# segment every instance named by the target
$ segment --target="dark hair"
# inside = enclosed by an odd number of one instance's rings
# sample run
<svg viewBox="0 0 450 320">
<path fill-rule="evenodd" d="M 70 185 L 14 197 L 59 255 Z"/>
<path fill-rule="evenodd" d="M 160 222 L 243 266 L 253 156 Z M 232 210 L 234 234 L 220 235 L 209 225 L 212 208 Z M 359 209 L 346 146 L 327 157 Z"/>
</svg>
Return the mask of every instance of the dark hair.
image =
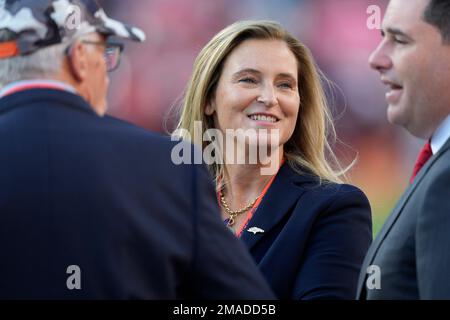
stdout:
<svg viewBox="0 0 450 320">
<path fill-rule="evenodd" d="M 450 44 L 450 0 L 430 0 L 430 1 L 424 12 L 424 20 L 428 23 L 438 28 L 441 33 L 444 43 Z"/>
</svg>

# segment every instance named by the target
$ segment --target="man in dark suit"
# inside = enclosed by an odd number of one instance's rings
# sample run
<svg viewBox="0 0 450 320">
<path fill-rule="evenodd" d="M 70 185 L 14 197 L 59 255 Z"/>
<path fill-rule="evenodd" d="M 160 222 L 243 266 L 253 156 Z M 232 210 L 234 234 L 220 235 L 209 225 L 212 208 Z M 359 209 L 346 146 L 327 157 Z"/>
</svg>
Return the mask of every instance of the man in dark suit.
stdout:
<svg viewBox="0 0 450 320">
<path fill-rule="evenodd" d="M 382 31 L 383 39 L 370 58 L 370 66 L 380 73 L 382 82 L 388 86 L 387 101 L 389 105 L 387 113 L 390 122 L 403 126 L 413 135 L 428 140 L 419 156 L 412 176 L 410 185 L 389 217 L 367 254 L 360 276 L 357 295 L 361 299 L 450 299 L 450 283 L 449 278 L 450 254 L 450 158 L 450 0 L 391 0 L 384 18 Z"/>
<path fill-rule="evenodd" d="M 16 0 L 7 2 L 0 22 L 0 82 L 3 87 L 0 93 L 0 175 L 0 299 L 120 299 L 133 298 L 156 299 L 195 298 L 228 299 L 263 299 L 274 297 L 246 250 L 222 224 L 209 176 L 203 166 L 173 164 L 171 153 L 174 142 L 108 116 L 103 117 L 106 110 L 107 73 L 118 66 L 122 46 L 108 42 L 110 35 L 143 41 L 144 33 L 107 17 L 93 0 Z"/>
</svg>

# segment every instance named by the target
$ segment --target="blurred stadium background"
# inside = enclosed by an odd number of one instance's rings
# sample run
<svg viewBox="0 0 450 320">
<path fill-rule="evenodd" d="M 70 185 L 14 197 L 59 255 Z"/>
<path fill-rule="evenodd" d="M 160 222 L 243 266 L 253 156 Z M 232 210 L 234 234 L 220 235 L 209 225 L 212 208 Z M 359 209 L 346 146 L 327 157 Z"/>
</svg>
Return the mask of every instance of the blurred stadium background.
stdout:
<svg viewBox="0 0 450 320">
<path fill-rule="evenodd" d="M 111 86 L 109 94 L 110 114 L 154 131 L 165 132 L 164 122 L 172 123 L 169 114 L 170 107 L 178 105 L 191 72 L 195 57 L 212 36 L 226 26 L 238 20 L 249 19 L 265 19 L 276 20 L 301 39 L 312 51 L 319 66 L 328 78 L 336 84 L 331 106 L 335 117 L 338 136 L 342 142 L 333 146 L 344 164 L 348 164 L 357 156 L 357 162 L 349 174 L 350 181 L 367 193 L 373 210 L 374 234 L 378 232 L 382 224 L 405 188 L 417 154 L 422 144 L 419 140 L 411 138 L 403 129 L 388 124 L 386 117 L 385 91 L 377 74 L 369 69 L 367 61 L 370 54 L 381 38 L 379 30 L 370 30 L 367 26 L 367 8 L 371 5 L 378 5 L 384 14 L 387 0 L 138 0 L 105 0 L 99 1 L 111 15 L 142 27 L 149 38 L 145 44 L 128 43 L 120 69 L 111 75 Z"/>
</svg>

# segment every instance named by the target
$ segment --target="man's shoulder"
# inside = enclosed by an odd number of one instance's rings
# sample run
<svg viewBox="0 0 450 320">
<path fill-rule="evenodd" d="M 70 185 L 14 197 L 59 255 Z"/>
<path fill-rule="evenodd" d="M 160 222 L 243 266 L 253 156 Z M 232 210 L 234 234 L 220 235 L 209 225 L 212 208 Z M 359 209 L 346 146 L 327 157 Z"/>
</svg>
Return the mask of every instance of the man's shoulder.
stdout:
<svg viewBox="0 0 450 320">
<path fill-rule="evenodd" d="M 128 141 L 133 144 L 141 144 L 143 143 L 147 145 L 157 146 L 163 149 L 172 150 L 177 143 L 177 141 L 172 141 L 171 137 L 162 133 L 154 132 L 140 127 L 131 123 L 109 115 L 107 115 L 99 119 L 99 127 L 108 134 L 111 138 L 115 137 L 119 139 L 123 139 Z"/>
<path fill-rule="evenodd" d="M 103 126 L 106 126 L 114 129 L 118 133 L 140 136 L 147 139 L 159 141 L 164 142 L 169 142 L 170 138 L 160 133 L 153 132 L 146 129 L 140 127 L 134 124 L 110 115 L 106 115 L 103 117 L 99 118 L 99 120 Z"/>
<path fill-rule="evenodd" d="M 100 119 L 101 124 L 101 135 L 109 138 L 111 144 L 119 144 L 131 154 L 138 154 L 142 157 L 150 156 L 153 159 L 159 159 L 163 162 L 177 168 L 176 170 L 187 170 L 204 171 L 204 165 L 201 150 L 189 142 L 176 137 L 175 138 L 161 133 L 153 132 L 112 116 L 108 115 Z"/>
</svg>

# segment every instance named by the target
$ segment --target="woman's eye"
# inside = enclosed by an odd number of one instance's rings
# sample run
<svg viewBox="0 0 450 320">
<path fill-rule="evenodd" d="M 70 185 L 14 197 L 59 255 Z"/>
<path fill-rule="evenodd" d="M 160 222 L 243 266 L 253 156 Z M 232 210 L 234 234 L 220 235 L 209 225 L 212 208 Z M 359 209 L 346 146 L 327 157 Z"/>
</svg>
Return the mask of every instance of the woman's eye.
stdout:
<svg viewBox="0 0 450 320">
<path fill-rule="evenodd" d="M 251 78 L 243 78 L 239 80 L 239 82 L 248 83 L 254 84 L 258 82 L 255 79 Z"/>
<path fill-rule="evenodd" d="M 290 83 L 281 83 L 280 82 L 279 87 L 283 88 L 292 89 L 292 84 Z"/>
</svg>

